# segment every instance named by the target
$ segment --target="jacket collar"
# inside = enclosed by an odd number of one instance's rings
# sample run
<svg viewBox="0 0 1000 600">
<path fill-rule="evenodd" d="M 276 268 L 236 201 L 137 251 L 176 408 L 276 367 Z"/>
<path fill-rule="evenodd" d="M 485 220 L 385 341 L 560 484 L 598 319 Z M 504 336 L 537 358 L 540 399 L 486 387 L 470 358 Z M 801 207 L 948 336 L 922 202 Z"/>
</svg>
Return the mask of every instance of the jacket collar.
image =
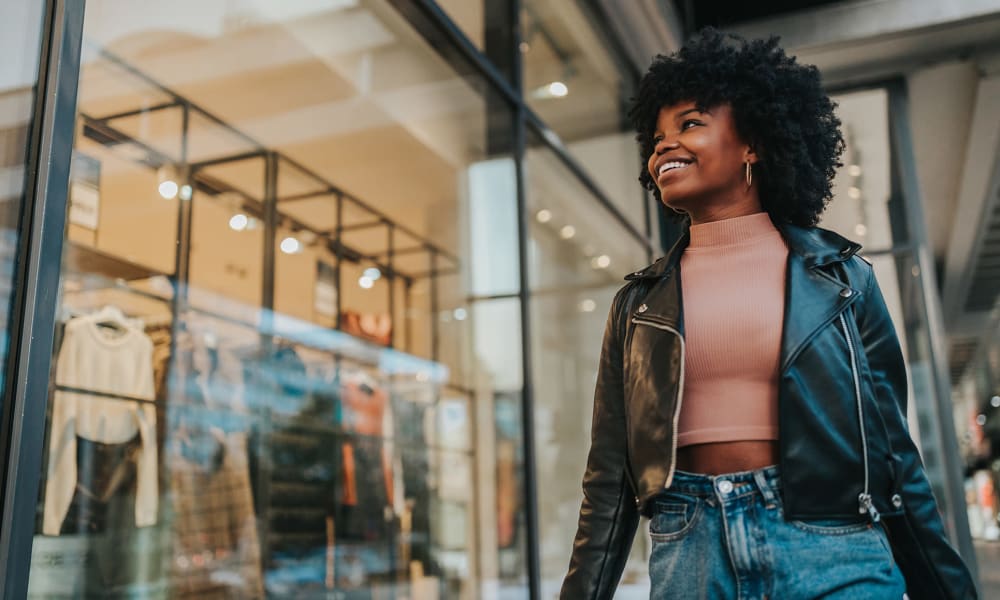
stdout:
<svg viewBox="0 0 1000 600">
<path fill-rule="evenodd" d="M 789 249 L 787 268 L 781 354 L 781 372 L 785 371 L 817 332 L 858 299 L 861 290 L 854 289 L 835 275 L 823 271 L 822 267 L 848 260 L 862 247 L 831 231 L 818 228 L 805 228 L 783 223 L 775 225 L 782 234 Z M 629 280 L 647 280 L 651 286 L 636 311 L 638 318 L 655 321 L 672 326 L 684 336 L 684 316 L 681 278 L 673 275 L 677 272 L 680 258 L 690 239 L 686 230 L 665 256 L 653 264 L 626 277 Z"/>
<path fill-rule="evenodd" d="M 798 255 L 807 268 L 823 267 L 833 263 L 846 261 L 861 249 L 861 245 L 851 241 L 832 231 L 816 227 L 805 228 L 788 223 L 775 222 L 775 226 L 782 235 L 791 253 Z M 687 229 L 663 257 L 650 265 L 626 276 L 625 280 L 646 279 L 654 279 L 666 276 L 676 267 L 684 250 L 690 242 L 690 233 Z"/>
</svg>

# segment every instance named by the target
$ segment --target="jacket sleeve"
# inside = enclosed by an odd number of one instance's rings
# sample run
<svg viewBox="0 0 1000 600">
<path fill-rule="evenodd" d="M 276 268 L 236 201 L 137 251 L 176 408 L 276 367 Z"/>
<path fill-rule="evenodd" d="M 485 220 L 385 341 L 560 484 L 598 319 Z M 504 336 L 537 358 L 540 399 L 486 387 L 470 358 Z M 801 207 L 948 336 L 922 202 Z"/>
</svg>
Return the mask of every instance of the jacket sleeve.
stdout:
<svg viewBox="0 0 1000 600">
<path fill-rule="evenodd" d="M 868 275 L 863 312 L 857 318 L 861 339 L 870 368 L 876 394 L 876 402 L 887 429 L 895 463 L 896 487 L 903 500 L 903 513 L 901 517 L 888 517 L 886 521 L 897 561 L 906 578 L 909 596 L 914 599 L 968 599 L 977 597 L 973 578 L 961 558 L 947 540 L 938 507 L 925 473 L 919 453 L 909 433 L 906 417 L 907 383 L 903 355 L 888 310 L 872 269 L 866 265 Z"/>
<path fill-rule="evenodd" d="M 559 597 L 563 600 L 604 600 L 612 598 L 626 563 L 639 520 L 634 493 L 627 477 L 626 422 L 624 408 L 623 355 L 625 313 L 624 300 L 626 286 L 614 298 L 605 331 L 594 400 L 591 443 L 583 484 L 583 499 L 568 572 Z"/>
</svg>

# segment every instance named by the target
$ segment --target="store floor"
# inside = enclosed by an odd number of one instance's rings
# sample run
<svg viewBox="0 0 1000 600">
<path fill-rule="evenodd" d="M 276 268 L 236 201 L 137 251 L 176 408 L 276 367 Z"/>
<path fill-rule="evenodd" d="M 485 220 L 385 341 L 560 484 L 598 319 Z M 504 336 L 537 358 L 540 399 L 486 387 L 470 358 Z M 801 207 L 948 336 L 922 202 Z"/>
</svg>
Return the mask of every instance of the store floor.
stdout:
<svg viewBox="0 0 1000 600">
<path fill-rule="evenodd" d="M 975 544 L 981 588 L 981 599 L 986 600 L 1000 600 L 1000 542 L 975 541 Z"/>
</svg>

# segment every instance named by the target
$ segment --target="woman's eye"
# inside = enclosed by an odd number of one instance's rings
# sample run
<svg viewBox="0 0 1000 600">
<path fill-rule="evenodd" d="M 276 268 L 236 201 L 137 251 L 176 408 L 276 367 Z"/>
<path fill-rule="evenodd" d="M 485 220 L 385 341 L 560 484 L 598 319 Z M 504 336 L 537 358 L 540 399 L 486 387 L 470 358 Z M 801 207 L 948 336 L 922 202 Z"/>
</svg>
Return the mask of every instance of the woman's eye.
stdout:
<svg viewBox="0 0 1000 600">
<path fill-rule="evenodd" d="M 658 135 L 653 138 L 653 144 L 655 145 L 659 143 L 664 139 L 662 135 Z"/>
<path fill-rule="evenodd" d="M 685 120 L 682 124 L 681 128 L 681 132 L 689 128 L 689 125 L 699 125 L 700 123 L 696 120 Z"/>
</svg>

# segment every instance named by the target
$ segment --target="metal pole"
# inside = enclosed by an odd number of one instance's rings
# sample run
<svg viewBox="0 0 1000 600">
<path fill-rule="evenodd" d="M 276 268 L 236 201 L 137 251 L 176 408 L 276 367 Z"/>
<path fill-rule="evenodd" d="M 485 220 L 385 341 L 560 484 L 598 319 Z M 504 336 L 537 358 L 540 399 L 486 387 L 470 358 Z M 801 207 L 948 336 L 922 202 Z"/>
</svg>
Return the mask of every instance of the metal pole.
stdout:
<svg viewBox="0 0 1000 600">
<path fill-rule="evenodd" d="M 911 244 L 916 248 L 914 255 L 919 271 L 919 291 L 927 321 L 928 350 L 934 385 L 934 418 L 928 420 L 936 430 L 931 436 L 921 436 L 936 444 L 943 464 L 945 503 L 944 515 L 950 538 L 976 578 L 978 574 L 975 552 L 970 533 L 964 491 L 963 472 L 954 422 L 946 347 L 947 339 L 944 329 L 940 300 L 935 284 L 936 279 L 935 265 L 930 252 L 911 136 L 907 92 L 903 81 L 897 81 L 887 87 L 891 142 L 906 209 L 906 215 Z"/>
</svg>

